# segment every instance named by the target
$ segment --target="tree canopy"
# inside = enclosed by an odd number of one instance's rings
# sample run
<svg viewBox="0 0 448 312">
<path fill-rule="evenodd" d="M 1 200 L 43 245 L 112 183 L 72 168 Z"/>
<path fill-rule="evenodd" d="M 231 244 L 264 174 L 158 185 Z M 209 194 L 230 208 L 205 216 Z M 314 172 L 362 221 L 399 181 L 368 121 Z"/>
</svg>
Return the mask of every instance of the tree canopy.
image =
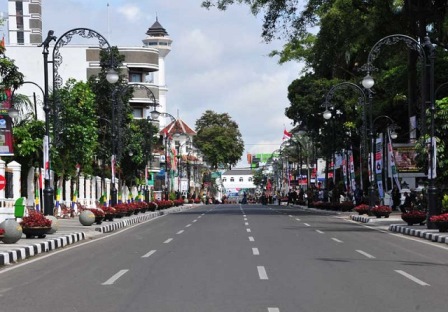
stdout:
<svg viewBox="0 0 448 312">
<path fill-rule="evenodd" d="M 197 134 L 195 137 L 194 144 L 203 154 L 206 161 L 213 169 L 217 169 L 219 167 L 226 167 L 235 165 L 242 157 L 244 150 L 244 143 L 238 126 L 236 122 L 232 120 L 230 116 L 226 113 L 220 114 L 210 110 L 207 110 L 196 122 L 196 130 Z"/>
</svg>

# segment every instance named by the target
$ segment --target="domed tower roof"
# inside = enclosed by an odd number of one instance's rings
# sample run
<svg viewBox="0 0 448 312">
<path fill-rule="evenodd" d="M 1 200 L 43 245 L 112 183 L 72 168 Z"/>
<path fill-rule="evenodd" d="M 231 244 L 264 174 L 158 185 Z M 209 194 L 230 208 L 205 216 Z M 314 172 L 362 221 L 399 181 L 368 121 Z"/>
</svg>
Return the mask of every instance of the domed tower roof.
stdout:
<svg viewBox="0 0 448 312">
<path fill-rule="evenodd" d="M 167 32 L 158 21 L 158 19 L 156 16 L 156 20 L 152 26 L 150 27 L 146 33 L 148 36 L 157 37 L 163 37 L 168 36 L 168 34 Z"/>
</svg>

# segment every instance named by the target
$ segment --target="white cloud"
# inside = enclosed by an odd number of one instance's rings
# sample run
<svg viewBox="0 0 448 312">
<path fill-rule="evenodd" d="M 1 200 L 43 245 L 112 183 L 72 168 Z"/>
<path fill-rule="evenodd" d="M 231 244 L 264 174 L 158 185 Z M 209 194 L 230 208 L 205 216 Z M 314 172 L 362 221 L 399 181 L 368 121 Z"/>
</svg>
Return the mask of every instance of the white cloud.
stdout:
<svg viewBox="0 0 448 312">
<path fill-rule="evenodd" d="M 138 6 L 134 5 L 125 5 L 117 8 L 117 12 L 123 15 L 129 22 L 133 22 L 134 23 L 142 18 L 141 10 Z"/>
</svg>

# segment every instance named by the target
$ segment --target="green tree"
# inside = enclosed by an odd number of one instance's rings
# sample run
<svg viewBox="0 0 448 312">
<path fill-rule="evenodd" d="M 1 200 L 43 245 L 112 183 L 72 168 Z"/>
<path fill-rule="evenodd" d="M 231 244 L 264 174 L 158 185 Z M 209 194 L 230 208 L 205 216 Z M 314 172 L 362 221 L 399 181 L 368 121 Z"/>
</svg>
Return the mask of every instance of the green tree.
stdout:
<svg viewBox="0 0 448 312">
<path fill-rule="evenodd" d="M 206 161 L 208 162 L 212 169 L 217 169 L 219 166 L 226 167 L 235 165 L 242 157 L 244 150 L 244 143 L 238 126 L 236 122 L 232 120 L 230 116 L 226 113 L 219 114 L 208 109 L 196 122 L 196 130 L 197 134 L 195 138 L 194 144 L 203 154 Z"/>
<path fill-rule="evenodd" d="M 61 176 L 67 175 L 71 176 L 75 175 L 77 163 L 81 166 L 83 172 L 92 174 L 92 161 L 94 158 L 94 153 L 98 143 L 98 122 L 95 113 L 95 95 L 92 91 L 87 83 L 82 82 L 78 82 L 73 79 L 69 79 L 63 87 L 58 92 L 58 97 L 61 102 L 60 114 L 59 118 L 63 125 L 59 137 L 61 141 L 52 146 L 52 169 Z"/>
</svg>

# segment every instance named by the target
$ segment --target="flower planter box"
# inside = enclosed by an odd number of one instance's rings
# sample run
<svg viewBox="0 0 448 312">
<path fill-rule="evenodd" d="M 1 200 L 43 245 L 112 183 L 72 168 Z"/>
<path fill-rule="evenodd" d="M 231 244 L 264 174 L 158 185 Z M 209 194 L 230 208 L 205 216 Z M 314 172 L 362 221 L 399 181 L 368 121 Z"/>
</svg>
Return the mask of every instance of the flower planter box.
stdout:
<svg viewBox="0 0 448 312">
<path fill-rule="evenodd" d="M 23 232 L 26 236 L 26 238 L 32 238 L 37 236 L 39 238 L 45 238 L 47 233 L 50 231 L 51 227 L 23 227 L 22 230 Z"/>
<path fill-rule="evenodd" d="M 426 219 L 426 214 L 422 212 L 412 212 L 408 213 L 403 213 L 401 216 L 402 220 L 408 224 L 408 225 L 412 225 L 417 224 L 423 225 Z"/>
</svg>

